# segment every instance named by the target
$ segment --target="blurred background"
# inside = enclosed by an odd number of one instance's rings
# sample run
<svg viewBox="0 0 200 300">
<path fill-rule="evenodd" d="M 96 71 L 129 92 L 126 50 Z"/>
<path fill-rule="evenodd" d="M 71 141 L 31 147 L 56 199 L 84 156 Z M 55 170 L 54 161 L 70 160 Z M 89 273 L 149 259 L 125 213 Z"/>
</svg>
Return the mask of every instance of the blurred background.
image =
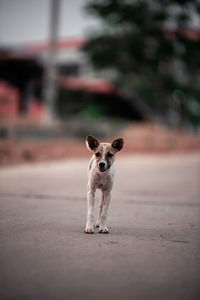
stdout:
<svg viewBox="0 0 200 300">
<path fill-rule="evenodd" d="M 0 166 L 5 165 L 74 156 L 88 155 L 83 142 L 86 136 L 90 134 L 103 139 L 107 139 L 122 135 L 126 142 L 125 152 L 181 152 L 196 151 L 200 149 L 200 6 L 199 0 L 154 0 L 150 1 L 108 0 L 89 1 L 77 0 L 0 0 Z"/>
</svg>

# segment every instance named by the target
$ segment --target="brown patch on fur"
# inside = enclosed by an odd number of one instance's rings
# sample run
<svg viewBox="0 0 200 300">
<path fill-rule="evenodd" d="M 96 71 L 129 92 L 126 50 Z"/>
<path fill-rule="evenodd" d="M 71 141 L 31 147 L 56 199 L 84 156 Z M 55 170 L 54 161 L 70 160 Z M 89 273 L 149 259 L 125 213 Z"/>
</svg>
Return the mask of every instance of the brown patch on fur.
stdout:
<svg viewBox="0 0 200 300">
<path fill-rule="evenodd" d="M 112 147 L 118 151 L 120 151 L 123 147 L 124 142 L 122 138 L 119 138 L 115 140 L 112 142 Z"/>
<path fill-rule="evenodd" d="M 88 136 L 86 140 L 89 149 L 93 151 L 95 155 L 94 159 L 96 159 L 97 165 L 103 156 L 107 163 L 107 168 L 108 168 L 113 164 L 115 157 L 116 153 L 122 149 L 123 147 L 123 143 L 124 143 L 122 138 L 115 139 L 112 143 L 113 144 L 107 143 L 99 143 L 99 142 L 96 138 L 92 136 Z M 90 171 L 93 161 L 95 160 L 92 160 L 90 164 L 89 169 Z"/>
<path fill-rule="evenodd" d="M 100 143 L 98 147 L 95 152 L 96 155 L 96 153 L 100 153 L 100 156 L 97 156 L 95 155 L 96 160 L 98 163 L 101 159 L 103 155 L 104 150 L 105 148 L 105 159 L 110 167 L 114 161 L 115 157 L 117 151 L 114 149 L 110 143 Z M 113 156 L 109 156 L 110 153 Z"/>
<path fill-rule="evenodd" d="M 95 151 L 95 149 L 99 146 L 99 142 L 98 141 L 95 137 L 91 136 L 88 136 L 86 140 L 87 140 L 88 145 L 91 150 Z"/>
</svg>

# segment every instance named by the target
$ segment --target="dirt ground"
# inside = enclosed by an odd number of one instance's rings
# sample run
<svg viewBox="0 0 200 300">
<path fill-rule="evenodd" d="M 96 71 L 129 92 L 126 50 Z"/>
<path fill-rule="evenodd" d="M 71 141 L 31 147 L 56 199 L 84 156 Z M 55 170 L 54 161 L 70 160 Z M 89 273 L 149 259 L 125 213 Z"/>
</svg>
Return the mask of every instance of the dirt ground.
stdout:
<svg viewBox="0 0 200 300">
<path fill-rule="evenodd" d="M 41 161 L 45 161 L 54 160 L 72 157 L 89 157 L 90 154 L 86 148 L 84 140 L 70 139 L 47 139 L 43 140 L 33 139 L 18 139 L 11 138 L 7 139 L 0 139 L 0 167 L 25 163 L 33 163 Z M 148 124 L 138 125 L 133 124 L 129 126 L 117 135 L 125 139 L 125 146 L 122 154 L 139 153 L 183 153 L 200 152 L 200 136 L 184 131 L 172 130 L 161 126 Z"/>
</svg>

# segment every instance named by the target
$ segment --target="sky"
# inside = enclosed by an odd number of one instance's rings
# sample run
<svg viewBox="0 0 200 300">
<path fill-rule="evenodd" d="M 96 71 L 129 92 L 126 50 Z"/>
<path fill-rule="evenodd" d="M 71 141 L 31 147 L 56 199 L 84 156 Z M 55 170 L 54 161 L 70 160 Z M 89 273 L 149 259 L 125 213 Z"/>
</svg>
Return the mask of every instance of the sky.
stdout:
<svg viewBox="0 0 200 300">
<path fill-rule="evenodd" d="M 50 0 L 0 0 L 0 46 L 14 46 L 26 44 L 32 42 L 43 41 L 48 39 L 49 21 L 48 15 L 49 17 Z M 85 36 L 89 28 L 98 27 L 98 21 L 94 17 L 90 16 L 82 9 L 87 2 L 87 0 L 60 0 L 61 4 L 60 9 L 59 36 L 60 38 Z M 199 17 L 193 14 L 193 27 L 200 28 L 200 21 Z"/>
<path fill-rule="evenodd" d="M 14 46 L 31 42 L 42 41 L 48 39 L 49 19 L 49 14 L 50 0 L 0 0 L 0 46 Z M 88 1 L 84 0 L 61 0 L 60 12 L 59 33 L 59 38 L 70 37 L 77 37 L 84 36 L 88 30 L 88 29 L 97 25 L 97 20 L 86 14 L 83 9 L 84 5 Z"/>
</svg>

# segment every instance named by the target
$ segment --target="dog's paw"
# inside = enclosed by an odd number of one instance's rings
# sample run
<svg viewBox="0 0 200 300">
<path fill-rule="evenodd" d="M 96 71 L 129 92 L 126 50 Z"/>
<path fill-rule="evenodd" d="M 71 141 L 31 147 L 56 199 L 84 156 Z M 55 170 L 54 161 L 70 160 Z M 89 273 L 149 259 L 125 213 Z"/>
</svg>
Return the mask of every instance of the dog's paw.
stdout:
<svg viewBox="0 0 200 300">
<path fill-rule="evenodd" d="M 108 228 L 106 226 L 105 228 L 101 228 L 99 231 L 99 233 L 108 234 L 109 232 Z"/>
<path fill-rule="evenodd" d="M 86 227 L 84 231 L 84 233 L 89 234 L 93 234 L 94 232 L 92 228 Z"/>
</svg>

